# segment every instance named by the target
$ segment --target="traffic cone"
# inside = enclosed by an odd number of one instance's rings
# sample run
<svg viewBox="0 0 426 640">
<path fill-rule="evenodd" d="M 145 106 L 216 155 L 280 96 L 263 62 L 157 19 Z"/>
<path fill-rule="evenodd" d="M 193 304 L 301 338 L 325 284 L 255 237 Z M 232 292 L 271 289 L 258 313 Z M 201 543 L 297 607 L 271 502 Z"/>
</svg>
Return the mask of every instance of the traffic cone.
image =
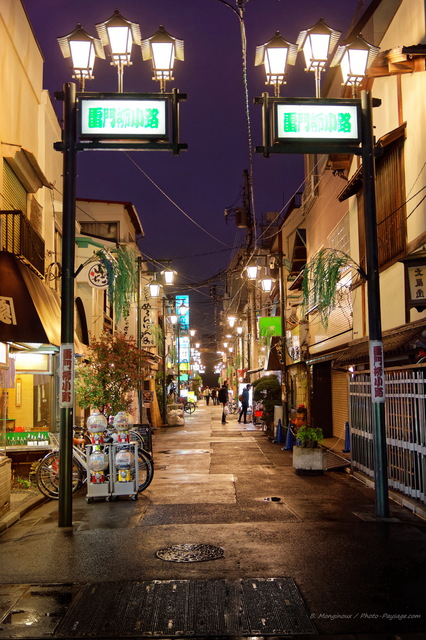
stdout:
<svg viewBox="0 0 426 640">
<path fill-rule="evenodd" d="M 276 443 L 283 443 L 284 441 L 284 436 L 282 428 L 281 419 L 278 419 L 276 435 L 275 440 Z"/>
<path fill-rule="evenodd" d="M 283 448 L 283 450 L 285 450 L 289 451 L 293 450 L 293 436 L 291 428 L 291 423 L 289 423 L 287 428 L 287 432 L 285 444 Z"/>
<path fill-rule="evenodd" d="M 344 448 L 341 452 L 348 453 L 350 452 L 350 431 L 349 422 L 345 422 L 345 435 Z"/>
</svg>

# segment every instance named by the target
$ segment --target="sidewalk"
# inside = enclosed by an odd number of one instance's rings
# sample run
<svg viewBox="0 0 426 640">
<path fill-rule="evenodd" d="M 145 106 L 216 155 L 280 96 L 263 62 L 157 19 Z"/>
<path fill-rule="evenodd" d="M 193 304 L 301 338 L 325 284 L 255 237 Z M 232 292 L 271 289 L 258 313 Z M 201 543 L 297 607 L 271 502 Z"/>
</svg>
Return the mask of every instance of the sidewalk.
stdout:
<svg viewBox="0 0 426 640">
<path fill-rule="evenodd" d="M 277 614 L 274 594 L 260 595 L 264 585 L 288 590 L 285 602 L 294 607 L 298 597 L 305 612 L 305 623 L 325 638 L 352 640 L 369 638 L 413 640 L 426 637 L 425 595 L 426 589 L 426 523 L 405 508 L 390 502 L 390 519 L 375 518 L 374 492 L 343 471 L 334 471 L 318 477 L 296 476 L 292 467 L 292 455 L 252 425 L 238 425 L 236 416 L 228 416 L 228 424 L 221 425 L 221 407 L 200 405 L 184 426 L 156 429 L 153 439 L 156 472 L 152 483 L 136 502 L 124 499 L 110 504 L 102 501 L 86 504 L 84 489 L 74 499 L 72 530 L 57 528 L 57 504 L 50 500 L 32 511 L 0 536 L 0 607 L 4 588 L 11 592 L 11 585 L 18 585 L 14 609 L 25 610 L 33 590 L 55 590 L 56 595 L 51 600 L 56 615 L 44 613 L 44 628 L 33 624 L 30 637 L 56 637 L 53 622 L 68 632 L 87 621 L 88 611 L 117 611 L 119 597 L 135 604 L 142 589 L 165 589 L 172 584 L 188 593 L 210 593 L 210 609 L 203 600 L 196 609 L 207 625 L 203 632 L 192 627 L 187 619 L 181 624 L 196 637 L 231 635 L 239 628 L 241 635 L 278 635 L 305 638 L 301 630 L 283 633 L 283 625 L 270 634 L 250 624 L 260 600 Z M 175 562 L 158 559 L 157 551 L 186 543 L 223 549 L 223 556 L 205 562 Z M 144 634 L 140 629 L 152 607 L 137 621 L 139 632 L 128 631 L 122 636 L 115 627 L 102 637 L 162 637 L 157 628 Z M 175 621 L 170 594 L 155 607 L 168 610 L 170 635 L 186 635 L 180 630 L 173 632 Z M 227 628 L 213 628 L 212 611 L 226 606 Z M 19 637 L 19 624 L 0 628 L 0 637 Z M 259 597 L 244 606 L 247 585 L 254 585 Z M 78 637 L 100 634 L 98 627 L 93 626 Z M 68 605 L 58 610 L 58 591 Z M 191 610 L 187 602 L 179 605 L 179 612 Z M 222 605 L 221 589 L 231 597 Z M 247 619 L 247 634 L 237 626 Z M 91 624 L 101 624 L 101 612 Z M 42 606 L 46 609 L 49 597 L 42 598 Z M 292 621 L 301 620 L 300 608 Z M 114 624 L 121 616 L 114 613 Z"/>
</svg>

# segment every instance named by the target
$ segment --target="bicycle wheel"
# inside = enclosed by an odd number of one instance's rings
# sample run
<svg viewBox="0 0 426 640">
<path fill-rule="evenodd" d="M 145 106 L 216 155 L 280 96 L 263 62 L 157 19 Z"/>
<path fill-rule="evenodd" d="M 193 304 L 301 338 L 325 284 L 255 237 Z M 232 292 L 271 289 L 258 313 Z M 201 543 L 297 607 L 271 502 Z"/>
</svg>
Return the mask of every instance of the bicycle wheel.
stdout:
<svg viewBox="0 0 426 640">
<path fill-rule="evenodd" d="M 152 457 L 143 449 L 138 449 L 137 473 L 138 475 L 137 479 L 138 493 L 146 489 L 152 481 L 154 473 L 154 465 Z"/>
<path fill-rule="evenodd" d="M 185 403 L 184 407 L 184 411 L 187 413 L 191 414 L 195 411 L 196 407 L 195 403 L 189 401 Z"/>
<path fill-rule="evenodd" d="M 142 436 L 141 435 L 138 431 L 134 429 L 130 429 L 129 432 L 129 438 L 130 442 L 135 442 L 139 445 L 138 446 L 140 449 L 144 449 L 144 441 Z"/>
<path fill-rule="evenodd" d="M 50 452 L 40 461 L 35 474 L 35 479 L 39 490 L 47 497 L 53 499 L 58 499 L 59 495 L 59 452 Z M 81 465 L 73 457 L 72 478 L 72 488 L 73 494 L 81 486 L 83 479 L 83 471 Z"/>
</svg>

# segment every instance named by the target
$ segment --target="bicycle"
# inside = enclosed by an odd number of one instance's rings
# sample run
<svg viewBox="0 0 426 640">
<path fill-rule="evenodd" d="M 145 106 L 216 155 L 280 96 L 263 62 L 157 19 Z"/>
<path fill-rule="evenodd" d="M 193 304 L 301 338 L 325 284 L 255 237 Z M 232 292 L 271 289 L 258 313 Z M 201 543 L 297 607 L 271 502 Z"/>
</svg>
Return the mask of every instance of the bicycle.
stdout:
<svg viewBox="0 0 426 640">
<path fill-rule="evenodd" d="M 59 499 L 59 440 L 56 434 L 49 434 L 53 449 L 40 460 L 35 473 L 35 480 L 38 488 L 42 494 L 51 499 Z M 72 459 L 72 493 L 75 493 L 87 480 L 86 466 L 87 464 L 86 451 L 73 444 Z M 138 493 L 146 489 L 152 481 L 154 472 L 154 465 L 152 457 L 144 450 L 138 447 L 138 461 L 137 465 L 138 481 Z"/>
<path fill-rule="evenodd" d="M 190 415 L 195 412 L 196 406 L 196 405 L 194 402 L 188 401 L 184 403 L 184 411 Z"/>
<path fill-rule="evenodd" d="M 236 400 L 232 400 L 228 402 L 228 408 L 229 414 L 235 414 L 239 412 L 239 407 L 238 402 L 234 401 Z"/>
</svg>

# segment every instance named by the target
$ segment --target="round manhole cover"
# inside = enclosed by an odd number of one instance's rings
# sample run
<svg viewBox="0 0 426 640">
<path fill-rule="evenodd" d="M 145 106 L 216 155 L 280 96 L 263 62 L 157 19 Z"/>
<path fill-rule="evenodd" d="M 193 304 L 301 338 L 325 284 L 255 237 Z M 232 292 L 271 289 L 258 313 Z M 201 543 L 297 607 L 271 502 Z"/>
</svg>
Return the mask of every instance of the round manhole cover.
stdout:
<svg viewBox="0 0 426 640">
<path fill-rule="evenodd" d="M 212 560 L 224 557 L 224 548 L 206 544 L 197 544 L 185 543 L 187 544 L 176 545 L 166 548 L 158 550 L 155 555 L 162 560 L 176 562 L 196 562 Z"/>
</svg>

